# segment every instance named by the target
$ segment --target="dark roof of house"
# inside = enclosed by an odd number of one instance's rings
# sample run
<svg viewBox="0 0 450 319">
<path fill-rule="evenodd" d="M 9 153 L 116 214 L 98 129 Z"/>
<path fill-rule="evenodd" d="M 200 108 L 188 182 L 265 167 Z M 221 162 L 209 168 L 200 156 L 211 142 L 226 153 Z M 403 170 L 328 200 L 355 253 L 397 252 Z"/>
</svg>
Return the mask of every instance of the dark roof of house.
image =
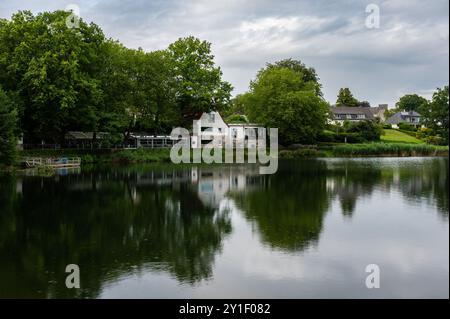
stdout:
<svg viewBox="0 0 450 319">
<path fill-rule="evenodd" d="M 421 117 L 421 116 L 418 112 L 412 111 L 401 111 L 403 112 L 398 112 L 396 113 L 386 120 L 387 123 L 392 124 L 398 124 L 406 121 L 406 118 L 411 117 Z"/>
<path fill-rule="evenodd" d="M 335 115 L 340 114 L 355 114 L 353 115 L 364 114 L 366 118 L 367 119 L 372 119 L 374 118 L 373 114 L 370 109 L 370 107 L 358 107 L 338 106 L 333 106 L 330 108 L 331 112 Z"/>
</svg>

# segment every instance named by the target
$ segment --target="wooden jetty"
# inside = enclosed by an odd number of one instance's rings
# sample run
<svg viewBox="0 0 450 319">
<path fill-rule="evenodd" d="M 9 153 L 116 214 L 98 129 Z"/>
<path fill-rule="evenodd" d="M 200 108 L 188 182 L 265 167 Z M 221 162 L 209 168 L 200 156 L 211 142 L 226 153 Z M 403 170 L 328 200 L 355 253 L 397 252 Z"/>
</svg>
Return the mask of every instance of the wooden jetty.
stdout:
<svg viewBox="0 0 450 319">
<path fill-rule="evenodd" d="M 24 167 L 28 168 L 43 167 L 57 168 L 78 167 L 81 165 L 81 158 L 77 157 L 66 157 L 52 158 L 30 157 L 24 157 L 21 162 Z"/>
</svg>

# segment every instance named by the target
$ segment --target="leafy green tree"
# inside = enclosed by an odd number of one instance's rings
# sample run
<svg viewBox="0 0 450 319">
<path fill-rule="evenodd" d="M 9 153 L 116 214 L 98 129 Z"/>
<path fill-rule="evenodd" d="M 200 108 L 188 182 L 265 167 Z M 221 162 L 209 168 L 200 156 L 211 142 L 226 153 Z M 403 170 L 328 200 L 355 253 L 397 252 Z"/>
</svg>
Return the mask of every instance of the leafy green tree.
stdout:
<svg viewBox="0 0 450 319">
<path fill-rule="evenodd" d="M 186 38 L 181 38 L 169 45 L 168 52 L 174 70 L 177 83 L 177 103 L 179 110 L 183 117 L 180 124 L 186 125 L 192 123 L 192 118 L 196 113 L 214 110 L 221 111 L 229 107 L 232 88 L 231 84 L 222 79 L 222 72 L 220 68 L 215 66 L 214 57 L 211 52 L 211 45 L 208 41 L 203 41 L 191 36 Z"/>
<path fill-rule="evenodd" d="M 355 107 L 359 106 L 360 102 L 355 98 L 354 97 L 349 88 L 341 88 L 339 91 L 336 103 L 336 106 L 346 106 Z"/>
<path fill-rule="evenodd" d="M 63 11 L 47 12 L 41 13 L 35 16 L 29 11 L 20 11 L 12 16 L 10 21 L 3 20 L 0 24 L 0 81 L 4 88 L 18 95 L 24 108 L 19 114 L 23 114 L 20 123 L 28 139 L 38 142 L 43 139 L 55 142 L 61 141 L 68 130 L 73 129 L 84 129 L 95 130 L 98 126 L 99 117 L 96 111 L 102 97 L 98 76 L 103 58 L 104 35 L 98 26 L 80 20 L 78 28 L 70 28 L 65 22 L 71 13 Z"/>
<path fill-rule="evenodd" d="M 0 165 L 4 165 L 8 166 L 12 165 L 15 161 L 16 156 L 17 134 L 17 126 L 16 128 L 17 120 L 17 112 L 13 105 L 11 100 L 0 86 Z"/>
<path fill-rule="evenodd" d="M 150 130 L 156 133 L 167 132 L 180 117 L 177 111 L 175 102 L 176 90 L 175 79 L 168 55 L 166 51 L 158 51 L 147 53 L 140 49 L 136 50 L 128 49 L 118 42 L 108 41 L 107 46 L 107 53 L 101 78 L 104 94 L 104 101 L 101 109 L 107 131 L 121 132 L 126 138 L 132 130 Z"/>
<path fill-rule="evenodd" d="M 420 112 L 421 109 L 426 108 L 427 103 L 428 105 L 428 100 L 416 94 L 410 94 L 402 96 L 396 104 L 396 108 L 400 111 L 413 111 Z"/>
<path fill-rule="evenodd" d="M 250 93 L 242 93 L 244 94 L 239 94 L 234 97 L 231 101 L 230 109 L 226 110 L 225 115 L 231 115 L 235 114 L 244 115 L 246 114 L 246 106 L 249 94 Z"/>
<path fill-rule="evenodd" d="M 432 129 L 441 136 L 445 143 L 448 144 L 449 132 L 449 86 L 446 86 L 442 88 L 437 88 L 433 95 L 431 102 L 427 104 L 422 108 L 423 122 L 426 126 Z"/>
<path fill-rule="evenodd" d="M 321 90 L 322 86 L 319 81 L 320 79 L 317 74 L 314 68 L 308 67 L 303 63 L 299 60 L 295 60 L 290 58 L 289 59 L 285 59 L 278 61 L 274 63 L 267 63 L 267 69 L 278 68 L 287 68 L 299 74 L 303 82 L 313 82 L 315 85 L 315 90 L 317 95 L 321 96 L 323 95 Z"/>
<path fill-rule="evenodd" d="M 279 129 L 279 139 L 282 144 L 299 143 L 311 143 L 315 142 L 318 133 L 322 131 L 325 125 L 328 108 L 328 104 L 316 93 L 316 84 L 313 80 L 305 82 L 298 72 L 292 70 L 287 68 L 275 68 L 269 67 L 258 72 L 256 80 L 251 82 L 251 88 L 248 97 L 247 114 L 251 122 L 256 122 L 265 126 Z"/>
</svg>

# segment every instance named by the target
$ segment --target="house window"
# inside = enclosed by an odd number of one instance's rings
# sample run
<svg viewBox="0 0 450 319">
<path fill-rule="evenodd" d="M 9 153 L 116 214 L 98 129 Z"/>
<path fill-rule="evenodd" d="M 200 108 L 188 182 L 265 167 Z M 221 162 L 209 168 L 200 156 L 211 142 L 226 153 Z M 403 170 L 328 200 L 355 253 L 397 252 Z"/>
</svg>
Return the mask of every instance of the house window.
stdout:
<svg viewBox="0 0 450 319">
<path fill-rule="evenodd" d="M 214 123 L 215 121 L 215 114 L 208 114 L 208 122 L 210 123 Z"/>
<path fill-rule="evenodd" d="M 351 114 L 351 119 L 357 119 L 358 118 L 356 114 Z"/>
<path fill-rule="evenodd" d="M 359 119 L 365 119 L 365 114 L 358 114 L 357 117 Z"/>
</svg>

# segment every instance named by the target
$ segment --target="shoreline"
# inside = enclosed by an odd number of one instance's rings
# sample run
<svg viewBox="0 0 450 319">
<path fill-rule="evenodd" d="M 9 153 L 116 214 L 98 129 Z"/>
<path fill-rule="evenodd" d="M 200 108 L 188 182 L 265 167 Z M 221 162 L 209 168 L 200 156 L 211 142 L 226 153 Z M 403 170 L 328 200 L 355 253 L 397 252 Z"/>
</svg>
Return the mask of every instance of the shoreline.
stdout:
<svg viewBox="0 0 450 319">
<path fill-rule="evenodd" d="M 296 159 L 319 158 L 362 158 L 385 157 L 449 157 L 449 150 L 448 146 L 438 146 L 423 144 L 380 143 L 368 143 L 366 144 L 345 144 L 311 147 L 301 147 L 293 149 L 285 148 L 280 149 L 278 153 L 278 159 Z M 27 150 L 19 151 L 18 157 L 26 156 L 47 158 L 62 157 L 71 157 L 75 156 L 81 158 L 81 166 L 88 164 L 127 164 L 150 163 L 171 163 L 170 156 L 170 149 L 140 149 L 84 150 L 69 149 L 51 150 Z M 10 168 L 0 168 L 1 171 L 6 171 L 20 169 L 19 165 Z"/>
</svg>

